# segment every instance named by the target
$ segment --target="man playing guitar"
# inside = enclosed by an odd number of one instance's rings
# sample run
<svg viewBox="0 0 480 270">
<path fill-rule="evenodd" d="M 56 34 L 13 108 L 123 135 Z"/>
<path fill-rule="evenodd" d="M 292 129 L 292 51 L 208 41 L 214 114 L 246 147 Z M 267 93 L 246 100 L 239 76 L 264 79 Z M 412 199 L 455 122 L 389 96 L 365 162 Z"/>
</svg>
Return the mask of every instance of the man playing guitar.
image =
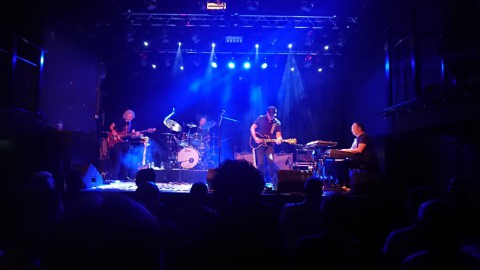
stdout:
<svg viewBox="0 0 480 270">
<path fill-rule="evenodd" d="M 253 139 L 257 144 L 264 144 L 256 149 L 252 147 L 254 162 L 254 166 L 256 159 L 258 169 L 264 174 L 265 183 L 271 185 L 273 190 L 276 190 L 278 185 L 277 169 L 273 160 L 274 148 L 274 143 L 278 144 L 282 144 L 282 135 L 281 122 L 276 118 L 277 114 L 277 109 L 274 105 L 267 108 L 266 114 L 258 116 L 250 128 L 250 132 Z M 274 138 L 274 142 L 264 142 L 263 139 Z"/>
<path fill-rule="evenodd" d="M 123 161 L 123 159 L 129 151 L 131 147 L 131 140 L 135 138 L 139 138 L 140 132 L 135 131 L 135 125 L 134 121 L 135 117 L 135 112 L 129 109 L 124 111 L 123 118 L 118 120 L 111 123 L 109 127 L 110 131 L 108 138 L 108 142 L 110 147 L 113 161 L 112 169 L 108 179 L 115 180 L 119 179 L 122 180 L 127 180 L 129 176 L 129 172 L 130 168 Z M 124 136 L 125 134 L 129 134 L 129 136 Z"/>
</svg>

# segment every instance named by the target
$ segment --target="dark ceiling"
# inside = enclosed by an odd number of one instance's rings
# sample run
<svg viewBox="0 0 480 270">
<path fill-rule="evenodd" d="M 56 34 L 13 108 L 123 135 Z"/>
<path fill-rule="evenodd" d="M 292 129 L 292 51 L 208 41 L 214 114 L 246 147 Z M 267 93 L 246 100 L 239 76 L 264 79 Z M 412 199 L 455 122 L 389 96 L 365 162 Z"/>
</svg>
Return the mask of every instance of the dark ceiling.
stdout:
<svg viewBox="0 0 480 270">
<path fill-rule="evenodd" d="M 286 52 L 287 43 L 294 43 L 294 52 L 301 54 L 316 54 L 320 53 L 341 55 L 351 33 L 359 28 L 383 19 L 384 14 L 377 10 L 385 10 L 386 6 L 382 1 L 374 0 L 323 1 L 313 0 L 308 9 L 302 8 L 302 4 L 309 1 L 266 0 L 250 1 L 244 0 L 226 1 L 227 10 L 213 11 L 203 9 L 206 5 L 205 1 L 182 0 L 171 1 L 139 0 L 62 1 L 52 0 L 47 9 L 54 10 L 58 21 L 71 29 L 92 40 L 105 54 L 114 57 L 116 50 L 120 51 L 131 50 L 135 52 L 156 53 L 176 53 L 178 42 L 182 42 L 184 52 L 201 53 L 209 52 L 211 43 L 217 43 L 217 53 L 247 53 L 252 51 L 254 44 L 260 43 L 262 53 L 279 53 Z M 258 2 L 256 10 L 249 9 L 246 2 Z M 332 48 L 328 53 L 322 50 L 328 43 Z M 148 48 L 144 48 L 143 43 L 147 39 L 152 45 Z M 229 43 L 232 39 L 237 42 Z"/>
</svg>

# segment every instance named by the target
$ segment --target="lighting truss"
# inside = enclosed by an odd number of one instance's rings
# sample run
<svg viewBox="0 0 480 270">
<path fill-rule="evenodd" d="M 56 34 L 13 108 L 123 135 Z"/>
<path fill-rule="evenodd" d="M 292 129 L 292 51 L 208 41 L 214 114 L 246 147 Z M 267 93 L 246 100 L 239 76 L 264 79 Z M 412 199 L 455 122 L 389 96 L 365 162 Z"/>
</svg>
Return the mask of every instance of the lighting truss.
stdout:
<svg viewBox="0 0 480 270">
<path fill-rule="evenodd" d="M 233 26 L 243 28 L 275 28 L 279 29 L 286 28 L 305 29 L 303 28 L 320 29 L 349 29 L 357 24 L 358 18 L 354 17 L 320 16 L 293 16 L 271 15 L 242 15 L 234 14 L 230 15 L 218 14 L 214 15 L 208 14 L 176 14 L 154 13 L 138 13 L 128 12 L 123 14 L 127 20 L 130 26 L 143 26 L 148 25 L 162 27 L 175 27 L 179 26 L 196 27 L 228 27 Z"/>
</svg>

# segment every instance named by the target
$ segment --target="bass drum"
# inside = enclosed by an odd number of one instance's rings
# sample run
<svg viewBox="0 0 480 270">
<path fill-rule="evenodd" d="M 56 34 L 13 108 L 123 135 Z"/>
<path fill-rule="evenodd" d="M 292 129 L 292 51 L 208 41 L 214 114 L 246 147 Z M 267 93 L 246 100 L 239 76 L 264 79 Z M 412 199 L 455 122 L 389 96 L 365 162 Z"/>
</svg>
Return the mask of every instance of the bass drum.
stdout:
<svg viewBox="0 0 480 270">
<path fill-rule="evenodd" d="M 200 160 L 200 156 L 198 151 L 192 147 L 186 147 L 179 151 L 177 158 L 177 161 L 180 162 L 180 166 L 185 169 L 190 169 L 196 166 Z"/>
</svg>

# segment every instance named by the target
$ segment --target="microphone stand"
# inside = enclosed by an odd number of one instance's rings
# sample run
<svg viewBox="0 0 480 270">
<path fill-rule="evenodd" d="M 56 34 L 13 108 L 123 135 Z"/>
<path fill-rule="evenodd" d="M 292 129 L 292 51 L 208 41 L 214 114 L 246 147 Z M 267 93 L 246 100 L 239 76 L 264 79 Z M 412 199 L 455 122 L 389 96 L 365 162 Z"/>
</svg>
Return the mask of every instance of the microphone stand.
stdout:
<svg viewBox="0 0 480 270">
<path fill-rule="evenodd" d="M 221 125 L 224 113 L 225 113 L 225 110 L 222 110 L 219 121 L 218 125 L 219 129 L 218 134 L 218 152 L 218 159 L 217 168 L 220 164 L 221 156 Z"/>
</svg>

